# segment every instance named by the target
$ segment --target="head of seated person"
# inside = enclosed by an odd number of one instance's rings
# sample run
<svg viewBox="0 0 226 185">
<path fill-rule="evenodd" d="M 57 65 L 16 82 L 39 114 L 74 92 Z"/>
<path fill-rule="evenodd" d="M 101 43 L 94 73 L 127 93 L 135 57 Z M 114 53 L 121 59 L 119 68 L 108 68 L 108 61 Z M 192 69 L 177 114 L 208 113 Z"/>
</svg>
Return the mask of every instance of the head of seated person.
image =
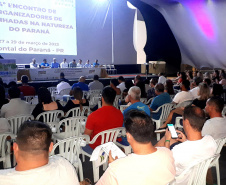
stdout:
<svg viewBox="0 0 226 185">
<path fill-rule="evenodd" d="M 21 78 L 22 85 L 27 85 L 28 83 L 28 76 L 27 75 L 23 75 Z"/>
<path fill-rule="evenodd" d="M 114 101 L 116 96 L 116 93 L 114 89 L 110 87 L 105 87 L 102 92 L 102 105 L 104 106 L 108 105 L 113 106 Z"/>
<path fill-rule="evenodd" d="M 220 84 L 215 84 L 217 83 L 213 84 L 212 93 L 211 92 L 212 96 L 217 97 L 221 97 L 221 96 L 223 92 L 223 86 Z"/>
<path fill-rule="evenodd" d="M 17 134 L 16 141 L 13 145 L 14 153 L 17 163 L 16 170 L 19 171 L 23 171 L 32 169 L 40 167 L 45 165 L 48 164 L 49 156 L 49 152 L 51 152 L 53 145 L 51 141 L 52 134 L 51 130 L 47 124 L 39 122 L 40 121 L 25 121 L 20 127 Z"/>
<path fill-rule="evenodd" d="M 82 76 L 79 78 L 79 82 L 85 83 L 85 79 L 86 80 L 84 76 Z"/>
<path fill-rule="evenodd" d="M 218 97 L 214 96 L 216 97 L 212 97 L 208 99 L 206 105 L 205 109 L 206 113 L 211 117 L 209 118 L 218 117 L 222 117 L 222 113 L 224 106 L 224 102 L 222 98 Z"/>
<path fill-rule="evenodd" d="M 190 82 L 187 80 L 183 80 L 181 86 L 181 90 L 184 91 L 189 91 L 190 89 Z"/>
<path fill-rule="evenodd" d="M 134 86 L 130 88 L 128 92 L 128 95 L 126 99 L 126 102 L 131 102 L 132 104 L 136 102 L 139 102 L 140 100 L 141 94 L 141 90 L 138 86 Z"/>
<path fill-rule="evenodd" d="M 199 86 L 198 94 L 199 98 L 199 100 L 207 100 L 210 96 L 210 90 L 207 84 L 204 83 L 200 83 Z"/>
<path fill-rule="evenodd" d="M 161 83 L 157 83 L 155 86 L 155 93 L 156 95 L 160 95 L 160 94 L 164 93 L 164 85 Z"/>
<path fill-rule="evenodd" d="M 19 98 L 20 98 L 20 90 L 17 86 L 13 86 L 9 88 L 8 92 L 10 99 Z"/>
</svg>

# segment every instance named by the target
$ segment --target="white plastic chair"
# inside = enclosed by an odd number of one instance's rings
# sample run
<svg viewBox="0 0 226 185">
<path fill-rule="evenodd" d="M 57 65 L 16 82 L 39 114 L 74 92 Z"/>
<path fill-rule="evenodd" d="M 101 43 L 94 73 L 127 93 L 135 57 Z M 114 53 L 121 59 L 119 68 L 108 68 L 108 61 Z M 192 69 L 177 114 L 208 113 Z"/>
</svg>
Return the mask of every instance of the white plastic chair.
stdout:
<svg viewBox="0 0 226 185">
<path fill-rule="evenodd" d="M 110 65 L 110 70 L 112 73 L 110 74 L 117 74 L 117 70 L 114 65 Z"/>
<path fill-rule="evenodd" d="M 144 103 L 145 105 L 147 102 L 147 98 L 140 98 L 140 102 Z"/>
<path fill-rule="evenodd" d="M 180 124 L 180 120 L 183 120 L 183 117 L 181 115 L 180 117 L 176 117 L 175 126 L 175 128 L 182 128 L 184 127 Z"/>
<path fill-rule="evenodd" d="M 47 88 L 49 91 L 51 95 L 52 93 L 53 92 L 57 91 L 57 88 L 55 87 L 49 87 Z"/>
<path fill-rule="evenodd" d="M 189 173 L 189 182 L 185 185 L 206 185 L 206 177 L 207 171 L 209 167 L 211 162 L 215 160 L 218 160 L 220 155 L 218 154 L 211 157 L 201 161 L 194 164 L 192 164 L 178 176 L 176 176 L 174 180 L 169 183 L 170 185 L 174 185 L 178 184 L 175 182 L 180 182 L 180 181 L 185 178 L 183 177 Z"/>
<path fill-rule="evenodd" d="M 56 128 L 60 120 L 60 116 L 61 118 L 64 114 L 65 113 L 61 110 L 54 110 L 52 111 L 46 111 L 39 114 L 36 118 L 36 120 L 40 120 L 38 119 L 42 118 L 43 122 L 48 124 L 51 128 L 55 126 Z"/>
<path fill-rule="evenodd" d="M 89 113 L 89 107 L 87 106 L 83 106 L 81 111 L 80 107 L 73 108 L 68 111 L 65 116 L 66 117 L 67 117 L 71 114 L 73 114 L 69 117 L 73 117 L 84 116 L 87 110 Z"/>
<path fill-rule="evenodd" d="M 182 102 L 178 104 L 177 104 L 175 108 L 181 107 L 185 107 L 191 105 L 193 101 L 194 100 L 189 100 Z"/>
<path fill-rule="evenodd" d="M 121 99 L 121 95 L 116 95 L 113 105 L 115 107 L 118 109 L 119 107 L 119 99 Z"/>
<path fill-rule="evenodd" d="M 59 95 L 63 96 L 64 95 L 69 95 L 69 94 L 71 90 L 71 88 L 66 88 L 68 89 L 62 89 L 59 93 Z"/>
<path fill-rule="evenodd" d="M 153 96 L 152 98 L 151 98 L 144 103 L 147 105 L 151 104 L 151 103 L 154 98 Z"/>
<path fill-rule="evenodd" d="M 31 101 L 36 97 L 34 96 L 24 96 L 26 103 L 27 101 L 30 105 L 31 103 Z"/>
<path fill-rule="evenodd" d="M 13 134 L 16 135 L 18 130 L 20 126 L 23 122 L 28 120 L 31 119 L 29 120 L 34 120 L 34 117 L 31 115 L 17 115 L 19 116 L 15 116 L 7 118 L 8 121 L 10 125 L 10 129 Z"/>
<path fill-rule="evenodd" d="M 85 143 L 84 139 L 90 139 L 86 136 L 81 136 L 79 137 L 72 137 L 62 140 L 58 142 L 54 145 L 52 150 L 50 154 L 50 156 L 55 155 L 59 155 L 65 158 L 75 167 L 77 172 L 79 171 L 80 182 L 81 181 L 83 180 L 83 169 L 81 161 L 79 158 L 80 151 L 80 147 L 86 145 L 86 141 Z"/>
<path fill-rule="evenodd" d="M 120 105 L 120 111 L 123 113 L 124 110 L 130 106 L 126 105 Z"/>
<path fill-rule="evenodd" d="M 213 161 L 210 165 L 210 167 L 214 167 L 216 168 L 217 180 L 217 185 L 220 185 L 220 175 L 219 162 L 219 158 L 215 160 L 213 160 Z M 222 138 L 215 140 L 217 144 L 217 147 L 216 154 L 220 154 L 221 151 L 223 147 L 226 142 L 226 137 L 225 137 L 223 138 Z"/>
<path fill-rule="evenodd" d="M 222 111 L 222 116 L 225 117 L 226 117 L 226 106 L 224 106 L 224 109 Z"/>
<path fill-rule="evenodd" d="M 157 120 L 152 118 L 152 120 L 155 124 L 156 122 L 156 129 L 160 128 L 160 127 L 166 120 L 169 115 L 170 111 L 175 107 L 175 104 L 171 103 L 168 103 L 164 104 L 157 109 L 156 111 L 152 111 L 151 114 L 155 114 L 160 112 L 158 111 L 161 111 L 161 114 L 159 119 Z M 156 133 L 157 135 L 157 141 L 161 140 L 160 139 L 160 133 Z"/>
<path fill-rule="evenodd" d="M 56 129 L 57 129 L 57 132 L 53 134 L 53 138 L 58 141 L 64 139 L 71 137 L 82 135 L 80 134 L 84 132 L 85 125 L 87 118 L 88 117 L 79 117 L 75 118 L 71 117 L 69 118 L 67 118 L 60 121 Z M 62 127 L 60 126 L 64 126 L 64 131 L 61 132 L 60 128 Z"/>
<path fill-rule="evenodd" d="M 102 91 L 100 90 L 91 90 L 89 93 L 89 104 L 90 108 L 91 108 L 95 107 L 98 103 L 99 99 L 100 101 Z"/>
<path fill-rule="evenodd" d="M 98 137 L 101 137 L 101 144 L 103 144 L 109 142 L 114 142 L 116 145 L 116 141 L 118 136 L 123 129 L 124 131 L 124 127 L 119 127 L 117 128 L 106 130 L 97 134 L 92 140 L 93 141 L 88 142 L 88 144 L 92 144 L 95 143 Z M 99 166 L 96 165 L 96 161 L 92 161 L 93 167 L 93 174 L 94 182 L 97 182 L 99 178 Z M 85 161 L 85 157 L 84 155 L 88 156 L 90 159 L 91 155 L 83 150 L 81 150 L 83 161 Z"/>
<path fill-rule="evenodd" d="M 4 169 L 9 168 L 11 168 L 10 153 L 10 148 L 11 150 L 10 144 L 10 143 L 11 142 L 7 141 L 7 137 L 10 135 L 4 134 L 0 134 L 0 162 L 3 162 L 3 167 Z"/>
</svg>

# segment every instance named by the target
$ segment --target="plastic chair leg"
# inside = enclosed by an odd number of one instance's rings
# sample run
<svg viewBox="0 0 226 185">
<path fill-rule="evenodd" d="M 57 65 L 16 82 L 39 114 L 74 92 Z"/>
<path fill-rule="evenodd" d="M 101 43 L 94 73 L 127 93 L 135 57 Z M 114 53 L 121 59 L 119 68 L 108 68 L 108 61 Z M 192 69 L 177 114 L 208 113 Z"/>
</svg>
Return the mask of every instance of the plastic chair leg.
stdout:
<svg viewBox="0 0 226 185">
<path fill-rule="evenodd" d="M 83 176 L 83 169 L 81 161 L 79 159 L 79 165 L 78 170 L 79 168 L 79 173 L 80 181 L 83 181 L 84 177 Z"/>
<path fill-rule="evenodd" d="M 220 185 L 220 174 L 219 165 L 219 161 L 216 162 L 216 167 L 217 181 L 217 185 Z"/>
<path fill-rule="evenodd" d="M 99 179 L 99 167 L 96 167 L 96 163 L 95 165 L 96 161 L 94 161 L 92 162 L 93 166 L 93 175 L 94 183 L 96 183 Z"/>
</svg>

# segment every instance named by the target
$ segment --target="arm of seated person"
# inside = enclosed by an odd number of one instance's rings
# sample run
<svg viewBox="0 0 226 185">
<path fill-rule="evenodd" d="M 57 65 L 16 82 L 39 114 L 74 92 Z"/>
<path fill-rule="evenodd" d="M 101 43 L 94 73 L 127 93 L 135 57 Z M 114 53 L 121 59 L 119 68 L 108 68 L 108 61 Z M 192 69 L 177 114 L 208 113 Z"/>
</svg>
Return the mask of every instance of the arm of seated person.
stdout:
<svg viewBox="0 0 226 185">
<path fill-rule="evenodd" d="M 90 129 L 85 128 L 84 135 L 88 135 L 91 136 L 93 132 L 93 130 L 88 130 Z"/>
</svg>

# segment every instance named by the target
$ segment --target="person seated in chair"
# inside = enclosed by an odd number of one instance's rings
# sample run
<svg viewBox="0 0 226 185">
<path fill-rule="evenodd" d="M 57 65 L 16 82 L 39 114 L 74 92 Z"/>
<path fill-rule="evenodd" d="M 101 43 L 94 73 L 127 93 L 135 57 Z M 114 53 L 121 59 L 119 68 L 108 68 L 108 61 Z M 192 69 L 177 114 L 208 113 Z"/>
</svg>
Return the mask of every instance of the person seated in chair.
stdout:
<svg viewBox="0 0 226 185">
<path fill-rule="evenodd" d="M 178 139 L 173 139 L 169 130 L 167 128 L 165 135 L 155 146 L 158 147 L 164 146 L 168 148 L 172 148 L 173 156 L 175 161 L 176 171 L 176 176 L 178 176 L 192 164 L 197 163 L 214 155 L 217 149 L 217 145 L 213 137 L 209 135 L 206 135 L 203 137 L 201 132 L 205 121 L 205 114 L 203 110 L 198 107 L 194 106 L 188 106 L 184 108 L 183 123 L 183 127 L 185 134 L 177 129 Z M 190 170 L 179 180 L 181 181 L 176 181 L 176 184 L 183 185 L 187 184 L 189 180 L 189 175 L 192 171 Z M 173 146 L 176 142 L 182 142 L 179 144 Z"/>
<path fill-rule="evenodd" d="M 152 121 L 148 115 L 143 112 L 136 110 L 131 110 L 125 119 L 125 123 L 126 133 L 128 140 L 134 152 L 133 154 L 130 154 L 126 157 L 118 159 L 113 159 L 110 151 L 109 156 L 109 166 L 105 172 L 96 185 L 160 185 L 165 185 L 173 180 L 176 172 L 172 152 L 168 149 L 164 147 L 154 147 L 151 141 L 154 127 Z"/>
<path fill-rule="evenodd" d="M 24 96 L 35 96 L 36 92 L 35 93 L 35 88 L 33 86 L 29 86 L 28 83 L 28 77 L 27 75 L 23 75 L 21 78 L 22 86 L 19 87 L 20 91 L 22 92 Z"/>
<path fill-rule="evenodd" d="M 113 105 L 114 100 L 116 96 L 116 94 L 115 90 L 110 87 L 105 87 L 103 90 L 101 99 L 102 101 L 102 107 L 91 113 L 88 117 L 86 125 L 84 134 L 90 136 L 90 140 L 91 140 L 99 133 L 106 130 L 115 128 L 120 127 L 122 127 L 123 123 L 123 116 L 120 110 L 116 109 Z M 93 150 L 94 149 L 101 144 L 101 138 L 99 137 L 94 144 L 87 145 L 87 146 L 83 148 L 86 152 L 91 154 Z"/>
<path fill-rule="evenodd" d="M 53 145 L 51 141 L 52 137 L 52 133 L 51 130 L 47 124 L 36 121 L 25 121 L 20 127 L 17 134 L 16 140 L 13 144 L 13 149 L 15 158 L 17 164 L 15 168 L 4 170 L 0 170 L 0 184 L 15 185 L 45 185 L 49 184 L 60 185 L 79 185 L 78 178 L 75 170 L 73 166 L 65 159 L 59 156 L 53 156 L 49 157 L 49 153 L 52 151 Z"/>
</svg>

